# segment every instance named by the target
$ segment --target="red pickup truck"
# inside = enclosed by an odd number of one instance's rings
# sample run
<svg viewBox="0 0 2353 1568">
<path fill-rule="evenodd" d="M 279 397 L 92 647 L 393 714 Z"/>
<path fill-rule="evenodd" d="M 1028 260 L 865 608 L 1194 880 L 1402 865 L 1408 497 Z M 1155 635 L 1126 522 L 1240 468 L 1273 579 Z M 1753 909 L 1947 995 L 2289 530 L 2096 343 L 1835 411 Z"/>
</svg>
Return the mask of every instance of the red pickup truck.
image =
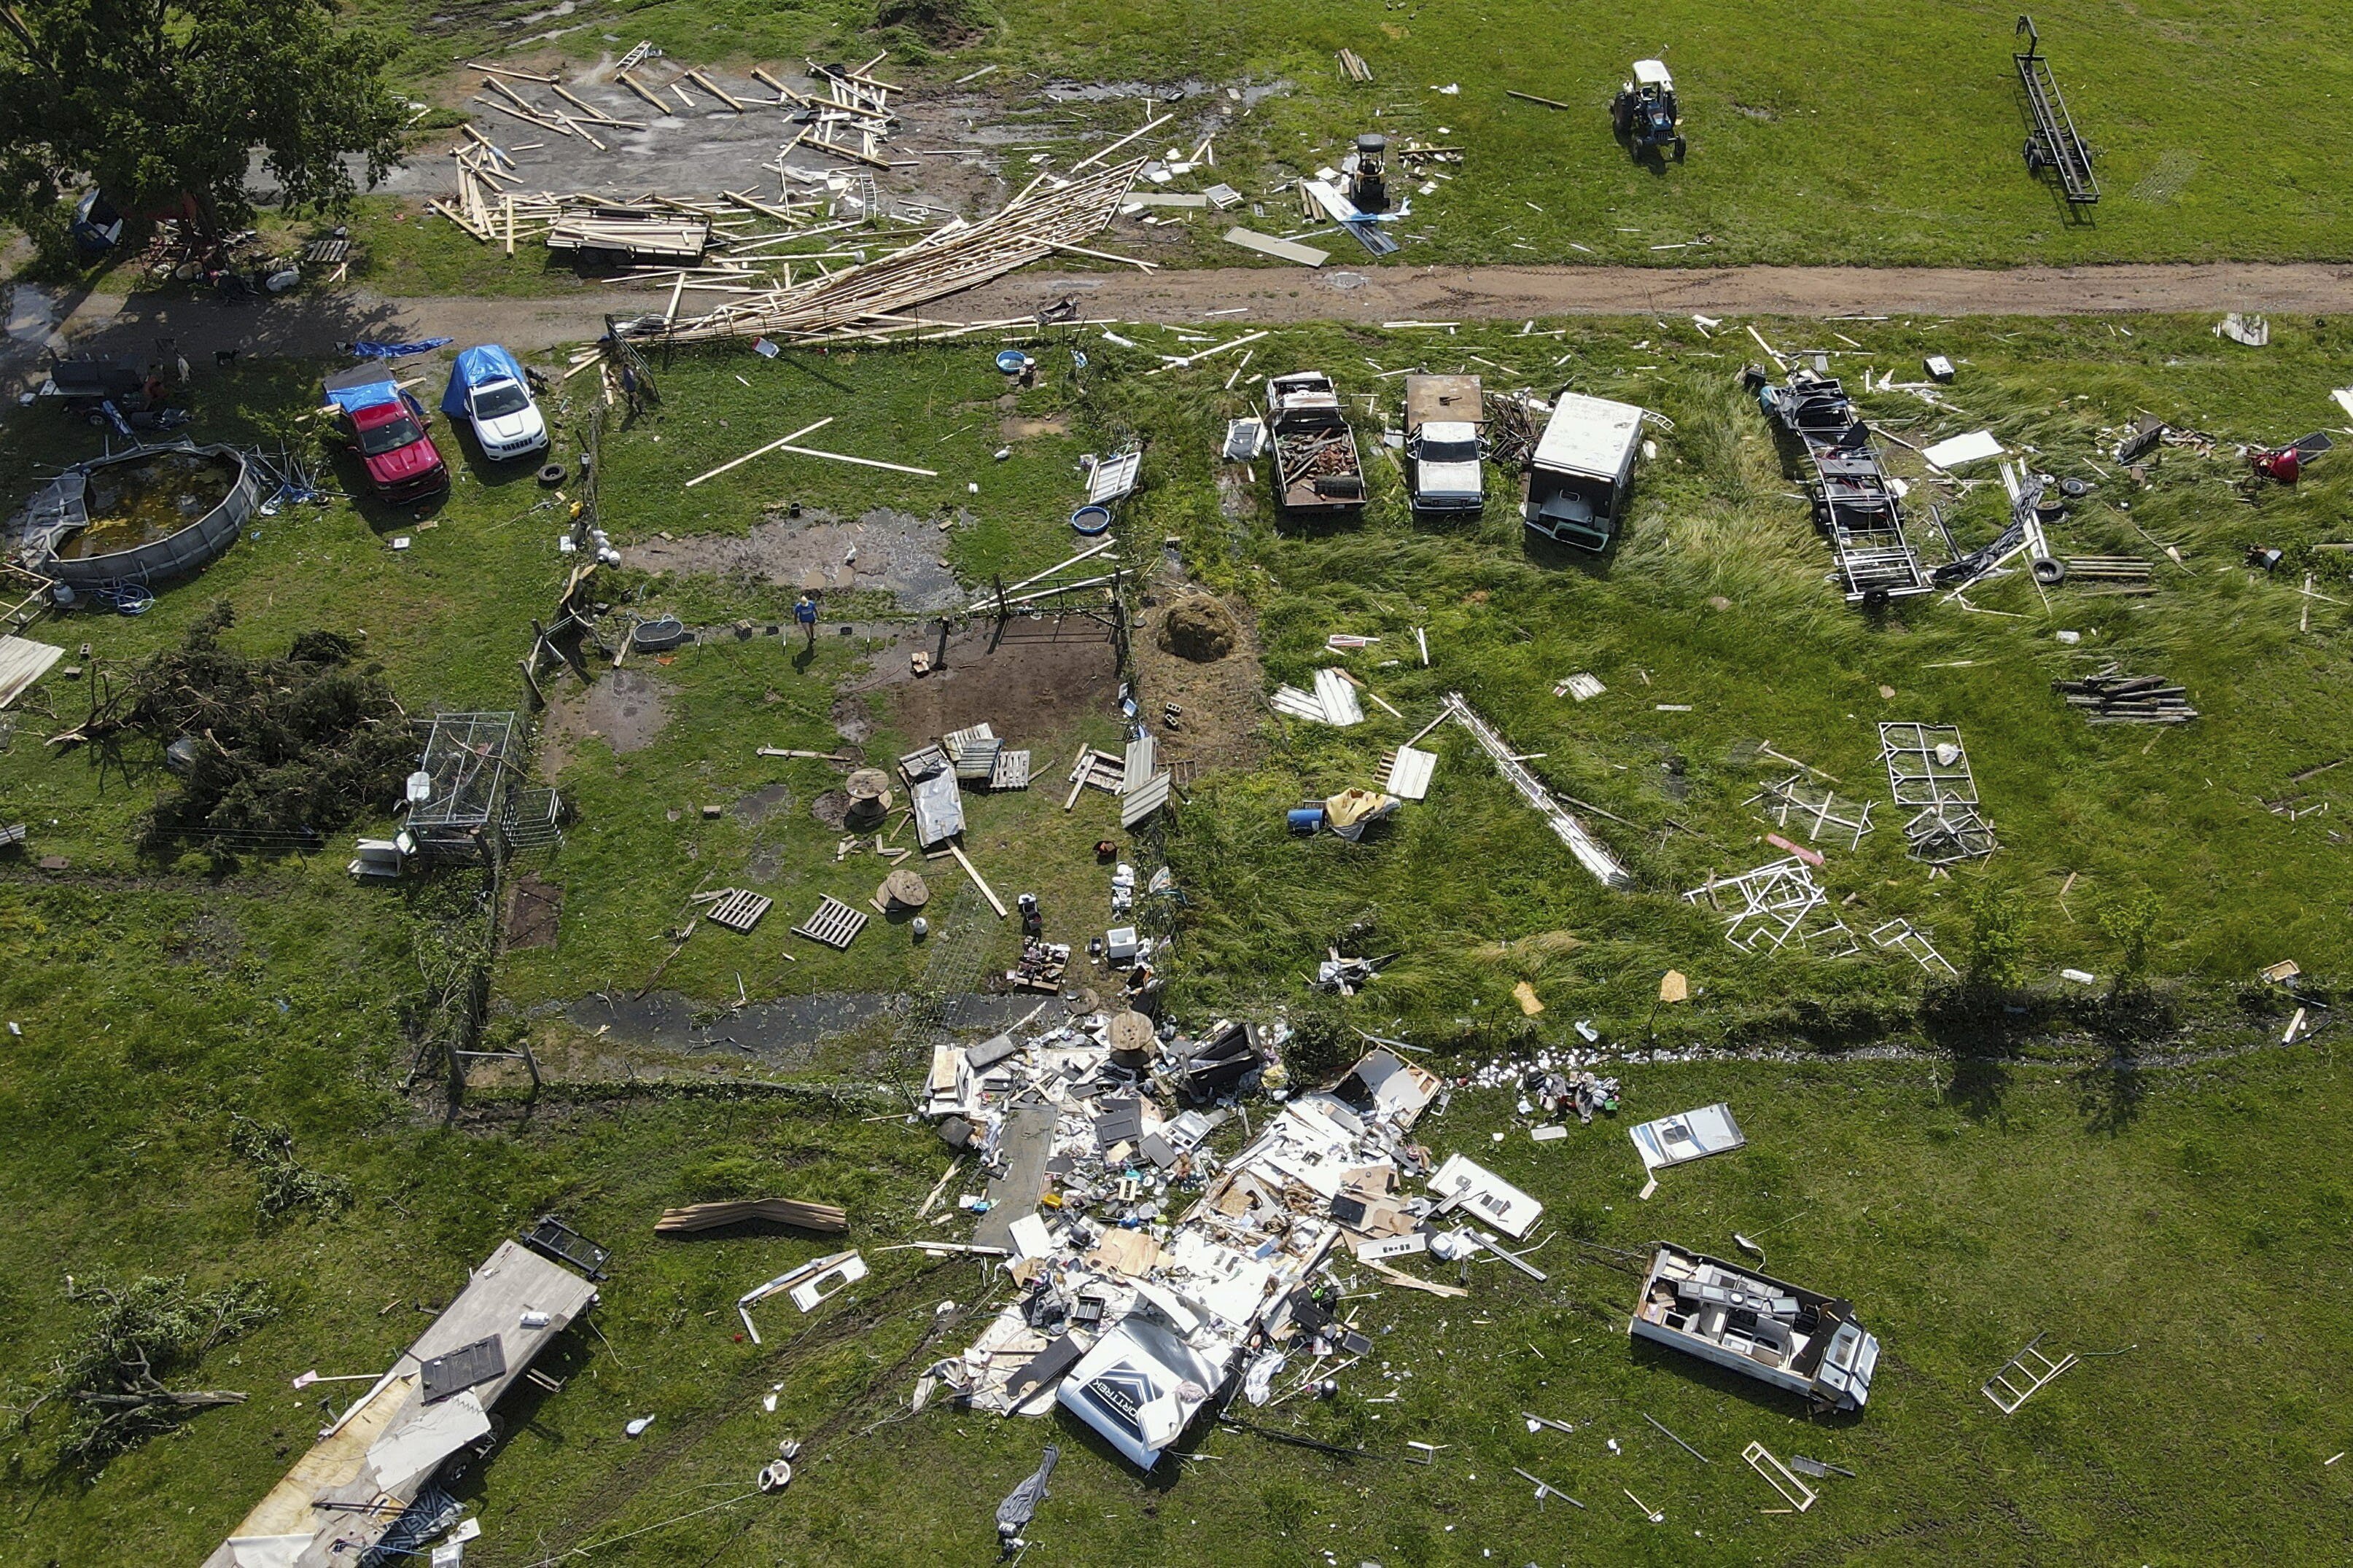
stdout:
<svg viewBox="0 0 2353 1568">
<path fill-rule="evenodd" d="M 427 430 L 427 414 L 422 406 L 379 371 L 347 373 L 326 383 L 327 399 L 339 408 L 338 423 L 364 462 L 372 489 L 379 499 L 397 505 L 414 502 L 447 489 L 450 481 L 446 465 Z"/>
</svg>

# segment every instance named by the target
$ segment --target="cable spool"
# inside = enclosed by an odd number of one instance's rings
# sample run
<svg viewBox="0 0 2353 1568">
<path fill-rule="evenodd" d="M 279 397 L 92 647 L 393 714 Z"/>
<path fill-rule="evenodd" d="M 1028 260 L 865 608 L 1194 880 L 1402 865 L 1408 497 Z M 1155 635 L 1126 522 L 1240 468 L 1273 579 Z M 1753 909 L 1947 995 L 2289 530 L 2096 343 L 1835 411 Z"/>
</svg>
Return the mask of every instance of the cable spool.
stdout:
<svg viewBox="0 0 2353 1568">
<path fill-rule="evenodd" d="M 2031 563 L 2031 572 L 2035 582 L 2045 587 L 2057 586 L 2064 581 L 2067 572 L 2065 564 L 2057 559 L 2046 556 L 2035 558 Z"/>
</svg>

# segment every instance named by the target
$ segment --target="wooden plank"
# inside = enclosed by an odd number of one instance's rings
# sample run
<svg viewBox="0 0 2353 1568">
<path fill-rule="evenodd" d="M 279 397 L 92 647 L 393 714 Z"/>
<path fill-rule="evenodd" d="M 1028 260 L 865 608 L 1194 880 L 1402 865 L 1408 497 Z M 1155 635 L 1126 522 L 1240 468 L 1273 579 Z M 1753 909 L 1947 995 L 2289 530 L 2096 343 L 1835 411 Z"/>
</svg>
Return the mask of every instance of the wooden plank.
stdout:
<svg viewBox="0 0 2353 1568">
<path fill-rule="evenodd" d="M 740 113 L 747 110 L 747 105 L 718 87 L 698 69 L 688 69 L 683 73 L 686 79 L 700 87 L 726 104 L 733 110 Z"/>
<path fill-rule="evenodd" d="M 1069 173 L 1074 174 L 1083 170 L 1120 148 L 1144 135 L 1172 119 L 1174 115 L 1161 115 L 1147 121 L 1143 126 L 1119 138 L 1071 167 Z"/>
<path fill-rule="evenodd" d="M 480 70 L 493 75 L 551 85 L 557 83 L 560 79 L 554 75 L 535 73 L 467 60 L 463 63 L 467 68 Z"/>
<path fill-rule="evenodd" d="M 1330 258 L 1328 252 L 1236 226 L 1224 236 L 1227 242 L 1277 258 L 1313 268 L 1319 268 Z"/>
<path fill-rule="evenodd" d="M 980 875 L 961 847 L 951 838 L 946 845 L 954 857 L 990 904 L 1001 920 L 1008 918 L 1008 911 L 993 890 Z"/>
<path fill-rule="evenodd" d="M 634 77 L 625 71 L 616 70 L 614 79 L 667 116 L 673 116 L 675 112 L 669 104 Z"/>
<path fill-rule="evenodd" d="M 782 448 L 799 437 L 809 434 L 831 422 L 835 416 L 828 416 L 787 436 L 686 481 L 684 488 L 692 488 L 769 452 Z"/>
</svg>

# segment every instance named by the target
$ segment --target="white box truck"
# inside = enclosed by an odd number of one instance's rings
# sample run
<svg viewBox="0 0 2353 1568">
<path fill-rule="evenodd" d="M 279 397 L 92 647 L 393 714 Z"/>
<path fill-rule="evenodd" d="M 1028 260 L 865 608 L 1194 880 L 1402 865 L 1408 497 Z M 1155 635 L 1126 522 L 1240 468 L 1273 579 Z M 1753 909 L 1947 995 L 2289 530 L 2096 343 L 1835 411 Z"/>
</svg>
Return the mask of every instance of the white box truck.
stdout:
<svg viewBox="0 0 2353 1568">
<path fill-rule="evenodd" d="M 1641 447 L 1642 408 L 1565 390 L 1557 396 L 1531 460 L 1524 517 L 1527 528 L 1558 542 L 1598 552 L 1609 547 L 1629 493 L 1635 463 Z"/>
</svg>

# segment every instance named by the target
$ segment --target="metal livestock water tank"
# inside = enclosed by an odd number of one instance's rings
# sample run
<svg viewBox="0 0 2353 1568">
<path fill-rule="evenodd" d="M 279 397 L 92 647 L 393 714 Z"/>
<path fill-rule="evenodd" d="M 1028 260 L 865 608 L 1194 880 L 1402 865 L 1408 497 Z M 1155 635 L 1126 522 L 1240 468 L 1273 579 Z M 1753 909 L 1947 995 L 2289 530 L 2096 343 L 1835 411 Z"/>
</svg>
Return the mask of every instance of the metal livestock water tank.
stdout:
<svg viewBox="0 0 2353 1568">
<path fill-rule="evenodd" d="M 25 556 L 33 570 L 79 589 L 125 582 L 153 584 L 196 571 L 225 552 L 262 501 L 262 480 L 245 455 L 226 445 L 148 447 L 78 466 L 33 499 Z"/>
</svg>

